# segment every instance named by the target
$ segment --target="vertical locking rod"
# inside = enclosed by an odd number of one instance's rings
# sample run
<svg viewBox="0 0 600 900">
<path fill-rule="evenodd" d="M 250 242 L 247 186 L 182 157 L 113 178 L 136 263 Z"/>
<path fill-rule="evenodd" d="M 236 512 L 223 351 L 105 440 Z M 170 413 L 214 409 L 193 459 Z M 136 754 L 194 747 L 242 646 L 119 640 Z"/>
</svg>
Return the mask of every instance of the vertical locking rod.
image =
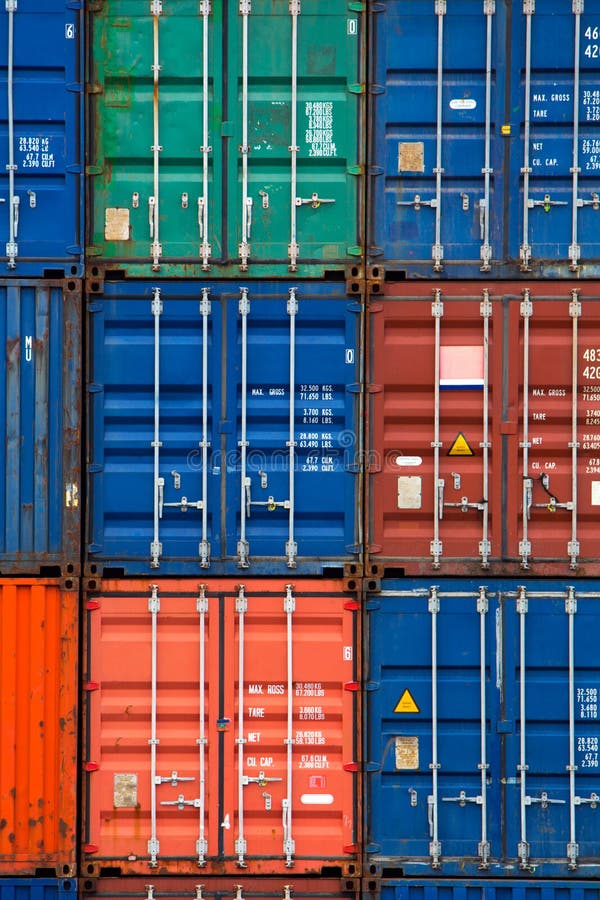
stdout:
<svg viewBox="0 0 600 900">
<path fill-rule="evenodd" d="M 251 217 L 251 199 L 248 194 L 248 157 L 249 151 L 248 136 L 248 18 L 251 11 L 251 0 L 240 0 L 239 10 L 242 15 L 242 143 L 240 149 L 242 164 L 242 236 L 239 248 L 240 266 L 241 271 L 247 271 L 250 252 L 249 236 Z"/>
<path fill-rule="evenodd" d="M 525 272 L 531 271 L 531 246 L 529 242 L 529 194 L 530 176 L 532 171 L 530 161 L 531 100 L 531 49 L 532 41 L 531 37 L 532 15 L 535 9 L 535 0 L 523 0 L 523 11 L 526 16 L 526 50 L 525 73 L 524 158 L 521 174 L 523 175 L 523 229 L 522 244 L 520 250 L 521 270 Z"/>
<path fill-rule="evenodd" d="M 489 453 L 491 445 L 489 438 L 489 325 L 492 309 L 488 289 L 483 290 L 483 300 L 481 304 L 481 314 L 483 318 L 483 352 L 484 356 L 483 413 L 483 436 L 481 447 L 483 451 L 482 458 L 482 486 L 483 494 L 482 525 L 482 540 L 479 548 L 482 568 L 488 568 L 491 549 L 489 538 Z"/>
<path fill-rule="evenodd" d="M 162 545 L 160 541 L 159 528 L 161 497 L 162 488 L 160 474 L 160 448 L 162 444 L 160 440 L 160 319 L 163 309 L 161 298 L 161 292 L 159 288 L 155 288 L 151 307 L 154 318 L 154 437 L 151 445 L 153 449 L 154 461 L 153 516 L 153 540 L 150 547 L 151 563 L 152 568 L 159 568 L 159 559 L 162 554 Z"/>
<path fill-rule="evenodd" d="M 295 851 L 295 843 L 293 839 L 292 822 L 292 799 L 293 749 L 294 742 L 293 735 L 293 614 L 295 610 L 295 601 L 293 593 L 293 585 L 287 584 L 284 602 L 284 611 L 286 615 L 287 623 L 286 635 L 287 639 L 287 736 L 285 742 L 287 750 L 286 769 L 286 796 L 283 801 L 283 852 L 286 857 L 286 866 L 290 868 L 293 864 L 293 855 Z"/>
<path fill-rule="evenodd" d="M 153 259 L 152 267 L 153 271 L 160 271 L 160 257 L 162 252 L 160 243 L 159 226 L 160 219 L 159 206 L 159 155 L 162 149 L 159 137 L 159 74 L 161 68 L 159 58 L 159 18 L 162 13 L 162 0 L 152 0 L 151 7 L 151 13 L 153 17 L 153 43 L 154 53 L 152 69 L 153 75 L 153 144 L 152 148 L 153 156 L 153 196 L 150 203 L 149 212 L 150 216 L 151 252 Z"/>
<path fill-rule="evenodd" d="M 431 444 L 434 454 L 433 488 L 434 494 L 433 525 L 433 538 L 431 542 L 430 551 L 433 558 L 433 568 L 439 568 L 442 551 L 442 543 L 440 539 L 440 527 L 441 509 L 439 492 L 440 474 L 440 449 L 442 445 L 440 441 L 440 368 L 441 318 L 443 314 L 443 304 L 441 300 L 441 291 L 437 288 L 434 292 L 434 300 L 432 304 L 432 315 L 434 319 L 435 329 L 434 387 L 434 438 Z"/>
<path fill-rule="evenodd" d="M 531 546 L 528 533 L 529 512 L 531 501 L 531 480 L 529 474 L 529 450 L 531 446 L 529 438 L 529 321 L 533 311 L 529 289 L 523 291 L 523 298 L 520 308 L 523 323 L 523 432 L 520 447 L 522 451 L 523 468 L 522 477 L 523 482 L 522 493 L 522 536 L 519 546 L 519 553 L 521 557 L 521 566 L 524 570 L 529 568 L 529 560 L 531 553 Z"/>
<path fill-rule="evenodd" d="M 432 869 L 440 869 L 441 843 L 439 839 L 438 813 L 439 807 L 438 775 L 440 767 L 438 756 L 438 690 L 437 677 L 438 663 L 437 640 L 437 619 L 440 609 L 439 586 L 431 586 L 428 604 L 428 610 L 431 615 L 431 677 L 432 729 L 432 760 L 430 767 L 432 774 L 431 816 L 431 839 L 429 847 Z"/>
<path fill-rule="evenodd" d="M 208 850 L 208 843 L 206 837 L 206 749 L 207 742 L 206 733 L 206 704 L 205 700 L 206 682 L 206 615 L 208 611 L 208 599 L 206 595 L 206 584 L 200 584 L 196 606 L 199 617 L 199 736 L 197 741 L 199 749 L 199 834 L 196 846 L 197 863 L 200 868 L 206 866 L 206 857 Z"/>
<path fill-rule="evenodd" d="M 16 269 L 16 257 L 18 253 L 16 226 L 18 219 L 19 198 L 15 194 L 15 177 L 16 166 L 14 156 L 14 16 L 17 6 L 16 0 L 6 0 L 6 9 L 8 13 L 8 44 L 7 75 L 8 135 L 8 163 L 6 167 L 8 173 L 9 189 L 9 240 L 6 245 L 6 253 L 8 260 L 8 269 Z"/>
<path fill-rule="evenodd" d="M 288 539 L 286 546 L 287 564 L 289 568 L 296 568 L 297 545 L 294 534 L 295 500 L 295 449 L 296 445 L 295 436 L 295 332 L 296 316 L 298 311 L 297 288 L 290 288 L 287 309 L 290 320 L 289 378 L 289 438 L 287 443 L 289 450 L 289 504 Z"/>
<path fill-rule="evenodd" d="M 577 569 L 580 548 L 577 536 L 578 522 L 578 450 L 579 446 L 578 437 L 578 321 L 581 314 L 581 306 L 577 289 L 573 290 L 570 305 L 570 315 L 572 319 L 572 395 L 571 406 L 572 428 L 571 440 L 569 444 L 571 452 L 571 539 L 568 543 L 567 550 L 570 557 L 570 568 L 573 570 Z"/>
<path fill-rule="evenodd" d="M 526 629 L 526 617 L 528 610 L 528 603 L 527 592 L 525 586 L 520 586 L 518 590 L 517 603 L 517 612 L 519 616 L 520 673 L 519 680 L 520 702 L 520 755 L 517 769 L 520 779 L 520 807 L 521 839 L 518 846 L 518 853 L 520 861 L 520 867 L 526 871 L 529 867 L 529 844 L 527 840 L 527 829 L 526 812 L 528 799 L 527 794 L 526 774 L 528 769 L 526 761 L 526 647 L 525 639 Z"/>
<path fill-rule="evenodd" d="M 578 197 L 578 178 L 581 170 L 579 164 L 579 119 L 580 87 L 580 68 L 579 57 L 580 49 L 581 15 L 583 11 L 583 0 L 573 0 L 574 30 L 574 60 L 573 83 L 573 124 L 572 165 L 571 169 L 572 179 L 572 233 L 571 244 L 569 248 L 570 264 L 569 269 L 575 273 L 578 269 L 580 254 L 580 247 L 578 243 L 578 214 L 579 210 Z"/>
<path fill-rule="evenodd" d="M 577 767 L 575 761 L 575 656 L 574 625 L 575 615 L 577 611 L 577 601 L 574 587 L 570 585 L 567 589 L 567 597 L 565 603 L 565 611 L 568 615 L 569 693 L 569 763 L 567 767 L 569 774 L 570 812 L 570 838 L 567 847 L 567 854 L 570 870 L 576 870 L 579 850 L 576 837 L 576 777 Z"/>
<path fill-rule="evenodd" d="M 297 157 L 299 150 L 297 143 L 297 90 L 298 48 L 298 16 L 300 12 L 300 0 L 289 0 L 289 9 L 292 19 L 291 86 L 291 139 L 289 149 L 291 157 L 290 229 L 290 242 L 288 250 L 290 261 L 289 270 L 293 272 L 297 270 L 297 261 L 299 253 L 299 248 L 297 240 L 297 209 L 296 205 L 297 187 Z"/>
<path fill-rule="evenodd" d="M 203 160 L 203 186 L 202 201 L 200 213 L 201 219 L 201 239 L 200 254 L 202 258 L 202 270 L 207 272 L 210 268 L 211 247 L 208 234 L 209 220 L 208 206 L 209 200 L 209 154 L 213 151 L 209 143 L 209 104 L 210 100 L 209 87 L 209 19 L 211 11 L 211 0 L 200 0 L 200 12 L 203 17 L 203 141 L 201 149 Z"/>
<path fill-rule="evenodd" d="M 151 615 L 151 736 L 148 742 L 151 750 L 151 836 L 148 842 L 148 851 L 150 858 L 150 867 L 157 868 L 157 858 L 159 851 L 159 842 L 157 836 L 157 802 L 156 795 L 157 781 L 156 777 L 157 771 L 156 758 L 159 741 L 157 737 L 157 619 L 160 608 L 160 600 L 158 596 L 158 585 L 151 584 L 151 595 L 148 601 L 148 609 Z"/>
<path fill-rule="evenodd" d="M 443 89 L 444 85 L 443 58 L 443 25 L 446 12 L 446 0 L 435 0 L 435 10 L 438 20 L 437 65 L 436 131 L 436 165 L 433 171 L 436 176 L 435 238 L 435 242 L 432 248 L 433 270 L 440 273 L 443 269 L 443 248 L 441 242 L 442 175 L 444 171 L 442 165 L 443 117 Z"/>
<path fill-rule="evenodd" d="M 480 621 L 480 762 L 479 766 L 481 777 L 481 841 L 478 848 L 480 860 L 480 869 L 489 869 L 490 844 L 487 835 L 487 777 L 488 771 L 486 739 L 487 734 L 486 679 L 486 619 L 489 607 L 489 602 L 486 587 L 480 586 L 477 605 Z"/>
<path fill-rule="evenodd" d="M 240 537 L 238 541 L 238 566 L 246 569 L 249 565 L 249 546 L 246 536 L 246 502 L 247 480 L 247 449 L 248 445 L 247 436 L 247 319 L 250 309 L 250 305 L 247 288 L 240 288 L 241 294 L 238 307 L 241 317 L 242 330 L 241 341 L 241 434 L 238 443 L 240 450 L 240 471 L 241 475 L 240 490 Z"/>
<path fill-rule="evenodd" d="M 202 369 L 202 438 L 200 445 L 202 452 L 202 538 L 199 546 L 200 566 L 206 569 L 210 564 L 210 544 L 208 540 L 208 451 L 210 444 L 208 437 L 208 318 L 211 312 L 211 306 L 209 298 L 210 288 L 203 288 L 200 304 L 200 312 L 202 316 L 203 344 Z"/>
<path fill-rule="evenodd" d="M 242 868 L 246 868 L 245 857 L 247 846 L 244 831 L 244 749 L 246 741 L 244 731 L 244 695 L 245 673 L 244 665 L 245 637 L 245 616 L 248 606 L 244 585 L 239 585 L 235 607 L 238 614 L 238 734 L 236 741 L 238 748 L 238 836 L 235 842 L 235 851 L 238 855 L 237 865 Z"/>
</svg>

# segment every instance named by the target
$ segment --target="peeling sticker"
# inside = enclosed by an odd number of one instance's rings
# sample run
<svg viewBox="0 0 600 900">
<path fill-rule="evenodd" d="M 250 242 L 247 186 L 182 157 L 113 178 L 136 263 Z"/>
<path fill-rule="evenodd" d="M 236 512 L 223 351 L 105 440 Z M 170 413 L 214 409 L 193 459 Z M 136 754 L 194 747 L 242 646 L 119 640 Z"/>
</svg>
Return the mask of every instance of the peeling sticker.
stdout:
<svg viewBox="0 0 600 900">
<path fill-rule="evenodd" d="M 420 476 L 399 476 L 397 480 L 398 495 L 397 499 L 398 509 L 420 509 L 422 504 L 422 480 Z"/>
<path fill-rule="evenodd" d="M 398 147 L 398 172 L 406 171 L 419 172 L 424 172 L 424 142 L 411 142 L 409 143 L 400 143 Z"/>
<path fill-rule="evenodd" d="M 130 214 L 128 208 L 107 208 L 105 212 L 105 240 L 126 241 L 130 239 Z"/>
<path fill-rule="evenodd" d="M 137 793 L 138 779 L 136 773 L 122 774 L 114 773 L 113 802 L 115 808 L 135 808 L 138 804 Z"/>
<path fill-rule="evenodd" d="M 418 736 L 397 736 L 395 739 L 395 766 L 397 770 L 417 770 L 419 767 L 419 740 Z"/>
<path fill-rule="evenodd" d="M 398 466 L 415 467 L 422 465 L 422 457 L 418 456 L 406 456 L 400 455 L 396 457 L 395 461 Z"/>
</svg>

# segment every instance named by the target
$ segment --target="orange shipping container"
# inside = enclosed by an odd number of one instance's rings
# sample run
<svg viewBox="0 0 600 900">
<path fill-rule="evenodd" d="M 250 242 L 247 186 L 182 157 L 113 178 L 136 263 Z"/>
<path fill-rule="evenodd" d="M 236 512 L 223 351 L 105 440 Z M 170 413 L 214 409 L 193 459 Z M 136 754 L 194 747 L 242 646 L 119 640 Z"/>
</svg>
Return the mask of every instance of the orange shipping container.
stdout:
<svg viewBox="0 0 600 900">
<path fill-rule="evenodd" d="M 280 579 L 248 581 L 243 585 L 225 579 L 206 582 L 165 580 L 149 587 L 146 581 L 106 581 L 87 602 L 87 796 L 82 874 L 238 874 L 329 873 L 352 876 L 358 873 L 358 836 L 357 759 L 360 736 L 357 675 L 357 602 L 340 581 L 322 579 L 288 584 Z"/>
<path fill-rule="evenodd" d="M 199 885 L 199 878 L 166 876 L 153 878 L 150 883 L 143 877 L 81 879 L 80 900 L 359 900 L 359 880 L 320 876 L 313 878 L 305 877 L 293 879 L 289 871 L 286 877 L 247 876 L 243 874 L 233 882 L 231 878 L 217 876 L 202 878 Z"/>
<path fill-rule="evenodd" d="M 53 579 L 22 579 L 14 580 L 0 579 L 0 874 L 4 876 L 74 875 L 76 858 L 76 821 L 78 661 L 78 591 L 64 589 L 64 583 Z"/>
</svg>

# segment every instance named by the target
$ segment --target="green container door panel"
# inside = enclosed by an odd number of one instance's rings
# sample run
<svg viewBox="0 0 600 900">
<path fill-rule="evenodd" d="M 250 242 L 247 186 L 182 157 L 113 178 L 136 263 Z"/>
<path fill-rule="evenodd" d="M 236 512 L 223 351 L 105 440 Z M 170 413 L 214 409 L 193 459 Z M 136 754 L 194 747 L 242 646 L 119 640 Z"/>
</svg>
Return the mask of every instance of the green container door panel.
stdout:
<svg viewBox="0 0 600 900">
<path fill-rule="evenodd" d="M 158 241 L 161 247 L 160 260 L 200 260 L 204 224 L 211 253 L 220 255 L 221 195 L 220 141 L 215 141 L 215 116 L 220 122 L 222 105 L 215 92 L 221 90 L 221 79 L 213 76 L 222 69 L 221 30 L 212 13 L 208 20 L 208 153 L 204 159 L 204 19 L 199 13 L 199 0 L 178 0 L 177 4 L 165 0 L 158 21 L 158 56 L 159 64 L 157 121 L 154 100 L 155 19 L 150 13 L 150 3 L 110 0 L 99 14 L 92 15 L 93 41 L 92 77 L 97 87 L 92 96 L 94 144 L 89 155 L 96 172 L 89 180 L 92 214 L 91 255 L 123 265 L 136 260 L 140 272 L 152 272 L 155 221 L 151 227 L 152 202 L 158 204 Z M 158 130 L 158 161 L 154 161 L 155 126 Z"/>
<path fill-rule="evenodd" d="M 244 190 L 242 145 L 244 130 L 243 57 L 243 15 L 237 12 L 237 65 L 230 54 L 229 65 L 229 105 L 233 112 L 236 141 L 230 152 L 237 151 L 237 190 L 232 193 L 228 209 L 229 227 L 229 257 L 237 260 L 243 235 L 243 215 L 247 196 L 251 204 L 248 269 L 251 274 L 254 265 L 275 262 L 287 267 L 291 262 L 288 252 L 294 234 L 298 247 L 297 272 L 304 272 L 304 264 L 317 262 L 343 265 L 351 254 L 348 249 L 360 244 L 359 177 L 360 152 L 358 148 L 360 95 L 354 90 L 360 79 L 360 21 L 346 3 L 303 0 L 297 20 L 296 54 L 294 50 L 293 16 L 287 2 L 253 1 L 248 18 L 248 121 L 248 187 Z M 294 56 L 296 60 L 296 190 L 292 193 L 293 164 L 292 143 L 292 96 Z M 314 265 L 305 273 L 314 274 Z"/>
<path fill-rule="evenodd" d="M 149 277 L 153 271 L 153 241 L 160 243 L 159 271 L 168 276 L 201 277 L 207 261 L 211 277 L 230 276 L 246 270 L 250 276 L 288 276 L 291 261 L 289 251 L 295 233 L 297 275 L 313 276 L 354 263 L 362 245 L 362 95 L 363 12 L 343 0 L 301 0 L 299 15 L 291 15 L 289 0 L 252 0 L 246 17 L 237 2 L 211 2 L 206 20 L 200 0 L 163 0 L 161 15 L 152 16 L 150 0 L 107 0 L 98 11 L 89 12 L 92 87 L 88 185 L 91 209 L 88 248 L 91 260 L 124 269 L 131 275 Z M 293 56 L 297 61 L 295 190 L 293 186 L 292 119 Z M 155 118 L 154 92 L 155 24 L 158 32 L 158 122 Z M 151 231 L 151 200 L 158 203 L 158 238 Z M 156 125 L 160 149 L 156 164 L 153 149 Z M 244 89 L 244 56 L 247 60 L 247 93 Z M 294 55 L 293 19 L 297 24 L 296 51 Z M 208 21 L 208 50 L 205 55 L 205 22 Z M 247 40 L 244 45 L 244 19 L 247 23 Z M 242 152 L 246 133 L 248 153 Z"/>
</svg>

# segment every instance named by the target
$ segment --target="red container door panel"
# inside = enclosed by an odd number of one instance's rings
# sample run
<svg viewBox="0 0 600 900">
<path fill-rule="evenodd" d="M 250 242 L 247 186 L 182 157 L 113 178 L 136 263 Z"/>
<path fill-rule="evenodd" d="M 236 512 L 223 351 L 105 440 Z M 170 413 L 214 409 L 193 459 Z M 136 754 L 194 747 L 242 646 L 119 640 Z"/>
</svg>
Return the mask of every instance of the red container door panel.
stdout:
<svg viewBox="0 0 600 900">
<path fill-rule="evenodd" d="M 488 567 L 494 573 L 564 574 L 574 571 L 590 575 L 600 572 L 596 525 L 600 506 L 600 286 L 563 282 L 528 286 L 496 282 L 483 291 L 466 282 L 437 290 L 427 286 L 385 286 L 386 298 L 371 304 L 369 370 L 372 397 L 370 421 L 370 518 L 368 540 L 372 560 L 396 563 L 408 572 L 439 571 L 443 574 L 474 574 Z"/>
<path fill-rule="evenodd" d="M 122 874 L 151 873 L 232 873 L 281 874 L 293 867 L 295 872 L 317 872 L 327 866 L 355 869 L 356 821 L 355 776 L 344 768 L 356 761 L 357 717 L 355 706 L 355 610 L 339 582 L 319 581 L 319 593 L 282 582 L 249 582 L 243 587 L 227 579 L 198 587 L 196 582 L 162 582 L 150 589 L 137 582 L 110 583 L 90 604 L 88 648 L 92 686 L 88 702 L 89 800 L 86 814 L 85 865 L 117 868 Z"/>
<path fill-rule="evenodd" d="M 494 466 L 499 466 L 498 449 L 491 444 L 491 425 L 501 414 L 502 357 L 494 353 L 496 332 L 501 329 L 501 307 L 475 299 L 440 298 L 429 289 L 427 298 L 385 302 L 372 317 L 372 380 L 378 388 L 373 394 L 372 419 L 373 447 L 370 460 L 377 473 L 373 476 L 371 550 L 403 560 L 457 561 L 467 558 L 483 561 L 499 550 L 500 536 L 492 510 L 498 510 L 500 497 L 498 478 L 494 478 Z"/>
</svg>

